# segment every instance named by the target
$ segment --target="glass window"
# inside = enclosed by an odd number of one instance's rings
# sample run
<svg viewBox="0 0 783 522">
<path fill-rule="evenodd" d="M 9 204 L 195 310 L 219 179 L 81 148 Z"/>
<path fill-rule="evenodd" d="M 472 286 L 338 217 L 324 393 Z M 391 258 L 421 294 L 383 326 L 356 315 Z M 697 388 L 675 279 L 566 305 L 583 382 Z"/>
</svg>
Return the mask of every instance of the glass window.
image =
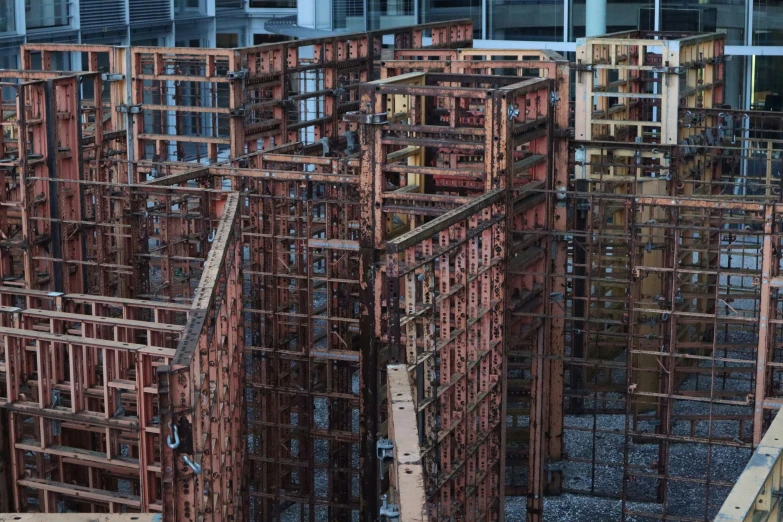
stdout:
<svg viewBox="0 0 783 522">
<path fill-rule="evenodd" d="M 249 7 L 254 8 L 296 8 L 297 4 L 296 0 L 249 0 Z"/>
<path fill-rule="evenodd" d="M 235 48 L 239 46 L 239 35 L 236 33 L 216 33 L 216 48 Z"/>
<path fill-rule="evenodd" d="M 415 25 L 415 17 L 414 0 L 368 0 L 368 29 L 371 30 L 383 29 L 396 26 Z"/>
<path fill-rule="evenodd" d="M 175 13 L 206 13 L 206 3 L 202 0 L 175 0 Z"/>
<path fill-rule="evenodd" d="M 15 32 L 15 18 L 14 1 L 6 1 L 1 3 L 0 4 L 0 33 L 8 33 Z"/>
<path fill-rule="evenodd" d="M 752 59 L 752 71 L 751 98 L 752 108 L 757 109 L 775 110 L 779 111 L 783 109 L 780 102 L 783 91 L 783 56 L 755 56 L 750 58 Z"/>
<path fill-rule="evenodd" d="M 364 14 L 364 0 L 335 0 L 332 7 L 333 11 L 333 29 L 338 30 L 363 31 L 365 27 Z"/>
<path fill-rule="evenodd" d="M 660 29 L 664 31 L 711 32 L 722 32 L 727 34 L 727 44 L 732 45 L 743 45 L 745 37 L 745 0 L 662 0 L 662 10 L 660 20 Z"/>
<path fill-rule="evenodd" d="M 649 16 L 648 12 L 654 9 L 654 0 L 631 1 L 625 0 L 607 0 L 607 11 L 606 15 L 607 33 L 638 29 L 641 27 L 640 22 L 644 16 Z M 585 36 L 586 12 L 586 0 L 572 0 L 571 16 L 571 29 L 572 39 L 580 38 Z"/>
<path fill-rule="evenodd" d="M 564 4 L 563 0 L 488 0 L 488 38 L 506 40 L 555 41 L 563 41 L 563 28 Z"/>
<path fill-rule="evenodd" d="M 772 45 L 783 45 L 783 2 L 776 0 L 754 0 L 753 23 L 753 45 L 771 46 Z"/>
<path fill-rule="evenodd" d="M 25 4 L 26 18 L 26 25 L 27 29 L 34 29 L 61 26 L 65 26 L 70 24 L 70 15 L 69 10 L 70 2 L 67 0 L 26 0 Z"/>
<path fill-rule="evenodd" d="M 289 37 L 284 35 L 261 33 L 255 33 L 253 36 L 253 45 L 259 45 L 286 41 L 292 39 Z"/>
<path fill-rule="evenodd" d="M 471 18 L 473 20 L 474 38 L 481 38 L 482 20 L 482 0 L 420 0 L 420 23 L 426 23 L 437 22 Z"/>
</svg>

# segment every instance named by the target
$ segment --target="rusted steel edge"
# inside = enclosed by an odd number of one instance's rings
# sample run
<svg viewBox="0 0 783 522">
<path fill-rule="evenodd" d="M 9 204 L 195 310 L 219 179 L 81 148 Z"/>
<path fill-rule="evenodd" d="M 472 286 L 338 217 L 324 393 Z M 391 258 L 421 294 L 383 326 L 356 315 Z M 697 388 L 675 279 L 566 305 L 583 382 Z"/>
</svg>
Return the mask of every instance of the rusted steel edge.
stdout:
<svg viewBox="0 0 783 522">
<path fill-rule="evenodd" d="M 716 517 L 714 522 L 764 522 L 770 520 L 778 520 L 781 509 L 781 503 L 779 494 L 781 486 L 781 475 L 783 475 L 783 415 L 777 414 L 767 432 L 729 494 Z"/>
<path fill-rule="evenodd" d="M 193 299 L 191 310 L 184 334 L 179 343 L 171 367 L 189 367 L 196 349 L 206 316 L 215 301 L 219 275 L 225 263 L 228 248 L 237 220 L 239 201 L 239 193 L 233 192 L 227 196 L 222 218 L 215 234 L 215 238 L 204 265 L 204 270 Z"/>
<path fill-rule="evenodd" d="M 506 194 L 506 189 L 495 189 L 477 198 L 470 203 L 438 217 L 429 222 L 406 233 L 386 243 L 387 253 L 396 253 L 401 252 L 408 248 L 461 221 L 473 215 L 478 211 L 501 200 Z"/>
<path fill-rule="evenodd" d="M 406 365 L 396 364 L 387 366 L 388 384 L 389 426 L 390 438 L 393 444 L 393 497 L 390 502 L 397 503 L 399 514 L 399 522 L 425 522 L 426 518 L 426 497 L 424 483 L 424 472 L 419 441 L 419 430 L 411 382 Z"/>
</svg>

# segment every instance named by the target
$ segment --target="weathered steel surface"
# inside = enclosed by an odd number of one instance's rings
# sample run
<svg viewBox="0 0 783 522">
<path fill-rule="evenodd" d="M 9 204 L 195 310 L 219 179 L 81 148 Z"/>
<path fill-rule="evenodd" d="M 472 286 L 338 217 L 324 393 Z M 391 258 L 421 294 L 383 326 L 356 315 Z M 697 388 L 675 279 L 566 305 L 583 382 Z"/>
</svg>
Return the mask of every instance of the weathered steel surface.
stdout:
<svg viewBox="0 0 783 522">
<path fill-rule="evenodd" d="M 500 520 L 503 503 L 503 449 L 501 441 L 503 428 L 504 324 L 504 283 L 506 275 L 506 220 L 507 190 L 498 189 L 386 243 L 387 260 L 386 264 L 389 307 L 388 345 L 390 361 L 402 364 L 413 375 L 429 520 L 437 520 L 441 517 L 471 518 L 477 520 Z"/>
<path fill-rule="evenodd" d="M 235 49 L 183 49 L 32 44 L 22 49 L 24 71 L 3 71 L 0 237 L 0 371 L 6 440 L 0 440 L 0 485 L 16 509 L 160 512 L 164 520 L 373 520 L 397 505 L 405 517 L 501 519 L 504 494 L 527 495 L 527 519 L 541 520 L 544 494 L 571 490 L 623 499 L 623 517 L 709 519 L 730 484 L 715 476 L 714 451 L 749 451 L 781 403 L 779 339 L 781 133 L 780 114 L 722 109 L 722 36 L 624 34 L 584 41 L 582 62 L 571 66 L 550 52 L 470 50 L 471 24 L 458 22 Z M 671 463 L 684 443 L 706 453 L 707 475 L 694 477 Z M 680 484 L 703 488 L 685 516 L 671 511 Z M 55 53 L 81 54 L 84 74 L 53 71 Z M 577 77 L 576 141 L 570 141 L 569 72 Z M 376 457 L 385 437 L 402 444 L 390 468 Z M 579 435 L 590 441 L 576 454 L 564 455 L 563 438 Z M 382 36 L 394 35 L 395 59 L 381 63 Z M 639 512 L 638 500 L 660 502 L 663 512 Z M 578 469 L 583 485 L 562 482 L 563 474 Z M 606 428 L 610 415 L 624 415 L 624 429 Z M 388 365 L 407 376 L 395 381 Z M 416 388 L 406 396 L 409 375 Z"/>
</svg>

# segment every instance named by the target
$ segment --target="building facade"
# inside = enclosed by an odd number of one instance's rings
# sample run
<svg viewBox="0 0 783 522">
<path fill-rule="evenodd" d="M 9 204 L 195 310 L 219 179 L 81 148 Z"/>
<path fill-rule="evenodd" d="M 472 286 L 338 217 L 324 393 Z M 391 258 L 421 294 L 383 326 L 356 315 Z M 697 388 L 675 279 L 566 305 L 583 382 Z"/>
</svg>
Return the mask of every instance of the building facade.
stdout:
<svg viewBox="0 0 783 522">
<path fill-rule="evenodd" d="M 3 0 L 0 4 L 0 68 L 18 68 L 18 46 L 23 43 L 83 43 L 87 44 L 210 47 L 229 47 L 248 46 L 280 39 L 264 30 L 264 23 L 271 18 L 296 15 L 296 0 Z M 57 69 L 79 69 L 80 65 L 75 63 L 57 63 Z M 61 60 L 79 60 L 78 56 L 65 56 Z"/>
<path fill-rule="evenodd" d="M 575 50 L 576 39 L 584 36 L 595 13 L 606 13 L 601 26 L 608 32 L 639 28 L 666 31 L 716 31 L 727 33 L 730 60 L 727 64 L 726 102 L 736 108 L 761 108 L 783 88 L 783 3 L 779 0 L 316 0 L 6 0 L 0 4 L 0 68 L 18 68 L 18 46 L 25 42 L 53 42 L 211 47 L 247 46 L 276 41 L 282 37 L 265 30 L 265 23 L 274 18 L 297 16 L 299 26 L 331 31 L 360 31 L 465 18 L 473 19 L 477 46 L 500 48 L 547 48 L 568 55 Z M 57 68 L 78 69 L 80 64 L 62 63 Z M 78 55 L 63 59 L 78 60 Z"/>
<path fill-rule="evenodd" d="M 566 54 L 574 52 L 577 38 L 586 36 L 586 29 L 595 13 L 605 12 L 606 33 L 639 28 L 664 31 L 714 31 L 727 33 L 730 60 L 727 64 L 726 102 L 735 108 L 763 108 L 768 95 L 783 90 L 783 2 L 776 0 L 597 0 L 597 10 L 591 0 L 298 0 L 299 24 L 324 29 L 351 30 L 377 29 L 399 25 L 469 18 L 474 22 L 476 46 L 500 48 L 546 48 Z"/>
</svg>

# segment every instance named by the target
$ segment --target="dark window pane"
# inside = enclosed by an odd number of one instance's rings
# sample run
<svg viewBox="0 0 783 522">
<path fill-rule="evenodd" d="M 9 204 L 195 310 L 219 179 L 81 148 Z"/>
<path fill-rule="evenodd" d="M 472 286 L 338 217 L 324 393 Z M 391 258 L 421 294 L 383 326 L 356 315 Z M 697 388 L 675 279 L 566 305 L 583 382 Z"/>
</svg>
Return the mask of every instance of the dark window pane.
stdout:
<svg viewBox="0 0 783 522">
<path fill-rule="evenodd" d="M 254 8 L 296 8 L 297 4 L 296 0 L 249 0 L 249 7 Z"/>
<path fill-rule="evenodd" d="M 563 41 L 564 5 L 563 0 L 488 0 L 489 24 L 489 39 L 546 41 Z"/>
<path fill-rule="evenodd" d="M 783 3 L 776 0 L 754 0 L 753 27 L 753 44 L 762 46 L 783 45 Z"/>
</svg>

